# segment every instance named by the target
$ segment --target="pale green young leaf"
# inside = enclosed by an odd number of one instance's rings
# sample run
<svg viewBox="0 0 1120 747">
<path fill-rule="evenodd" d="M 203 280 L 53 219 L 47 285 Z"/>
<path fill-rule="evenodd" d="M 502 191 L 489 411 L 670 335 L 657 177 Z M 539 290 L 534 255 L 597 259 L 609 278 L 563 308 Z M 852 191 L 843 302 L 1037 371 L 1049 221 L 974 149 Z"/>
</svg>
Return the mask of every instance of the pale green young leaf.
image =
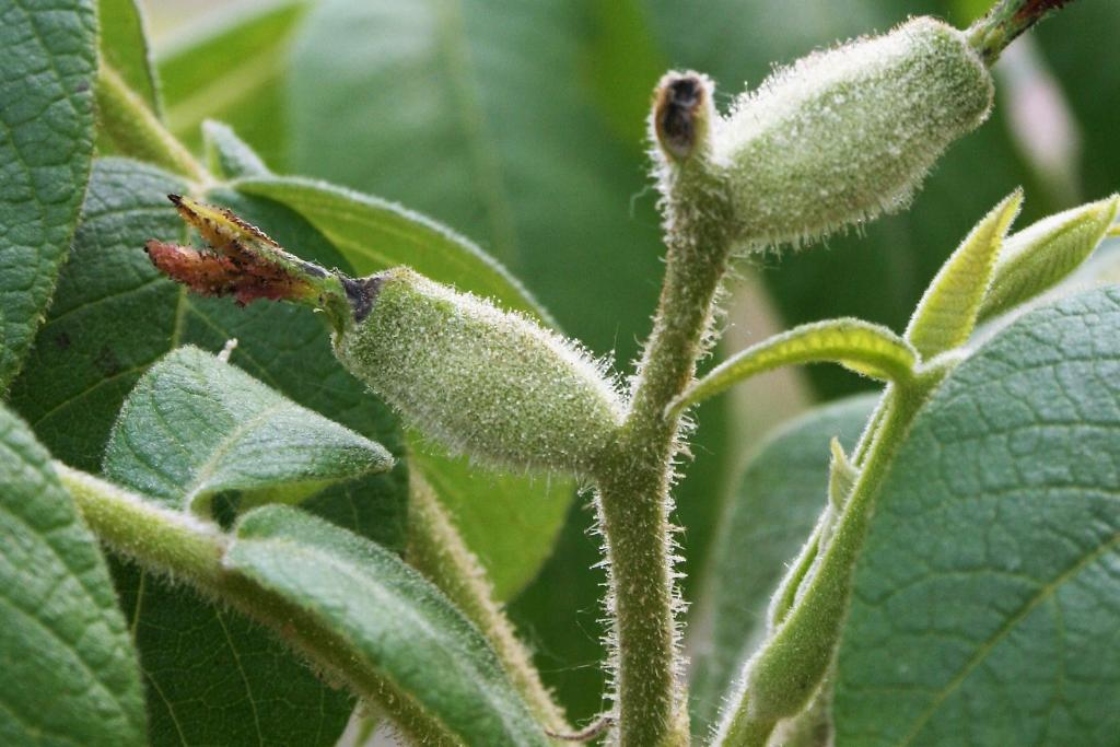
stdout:
<svg viewBox="0 0 1120 747">
<path fill-rule="evenodd" d="M 57 746 L 77 744 L 135 746 L 145 745 L 145 717 L 140 672 L 128 630 L 116 602 L 111 580 L 97 544 L 53 470 L 49 456 L 24 423 L 0 406 L 0 660 L 4 674 L 0 679 L 0 744 Z"/>
<path fill-rule="evenodd" d="M 1117 574 L 1120 521 L 1116 496 L 1120 431 L 1120 335 L 1120 292 L 1112 287 L 1072 296 L 1027 314 L 996 335 L 953 371 L 914 422 L 881 489 L 855 575 L 850 613 L 839 648 L 833 710 L 836 745 L 1047 744 L 1105 744 L 1120 730 L 1115 694 L 1120 690 L 1120 651 L 1115 644 L 1120 592 Z"/>
<path fill-rule="evenodd" d="M 258 154 L 234 132 L 230 126 L 213 120 L 207 120 L 202 124 L 203 144 L 208 169 L 215 175 L 226 180 L 242 177 L 263 176 L 269 175 L 270 171 Z"/>
<path fill-rule="evenodd" d="M 787 365 L 827 362 L 837 363 L 858 373 L 884 381 L 904 382 L 909 380 L 919 359 L 910 344 L 885 327 L 856 319 L 837 319 L 803 325 L 766 340 L 736 354 L 703 377 L 671 404 L 671 410 L 676 412 L 727 389 L 737 383 L 757 374 Z"/>
<path fill-rule="evenodd" d="M 225 491 L 240 491 L 242 508 L 264 502 L 297 503 L 332 484 L 391 468 L 394 459 L 382 446 L 287 399 L 235 367 L 191 346 L 177 349 L 148 370 L 125 401 L 106 448 L 104 471 L 107 476 L 179 509 L 207 515 L 215 495 Z"/>
<path fill-rule="evenodd" d="M 963 344 L 972 333 L 1004 238 L 1022 203 L 1022 191 L 1016 190 L 988 213 L 969 234 L 933 279 L 914 313 L 905 334 L 906 339 L 926 360 Z"/>
<path fill-rule="evenodd" d="M 59 7 L 22 3 L 5 3 L 0 28 L 0 184 L 0 393 L 4 392 L 20 369 L 52 296 L 59 269 L 67 257 L 89 173 L 93 144 L 94 112 L 92 93 L 97 64 L 96 41 L 97 28 L 92 0 L 82 0 Z"/>
<path fill-rule="evenodd" d="M 733 680 L 765 630 L 767 601 L 828 503 L 829 439 L 837 436 L 850 447 L 858 437 L 875 402 L 875 396 L 861 396 L 813 410 L 771 435 L 759 448 L 736 480 L 734 493 L 725 508 L 698 604 L 711 623 L 707 640 L 693 642 L 695 653 L 691 681 L 692 732 L 699 737 L 714 727 L 721 707 L 732 690 Z"/>
<path fill-rule="evenodd" d="M 244 178 L 233 184 L 242 193 L 276 200 L 300 214 L 326 236 L 348 260 L 357 274 L 364 275 L 403 264 L 430 278 L 493 300 L 505 308 L 524 312 L 549 322 L 549 316 L 509 272 L 470 241 L 430 219 L 390 202 L 322 182 L 295 177 L 273 177 Z"/>
<path fill-rule="evenodd" d="M 385 688 L 381 694 L 389 703 L 397 703 L 405 714 L 400 725 L 409 733 L 480 745 L 545 745 L 549 742 L 515 691 L 484 638 L 439 591 L 390 552 L 336 526 L 285 506 L 270 506 L 251 511 L 238 523 L 235 540 L 225 557 L 226 567 L 288 602 L 332 635 L 331 644 L 346 651 L 355 670 L 367 672 Z"/>
<path fill-rule="evenodd" d="M 978 321 L 982 322 L 1030 300 L 1057 284 L 1081 265 L 1106 236 L 1116 216 L 1120 199 L 1115 195 L 1106 199 L 1085 205 L 1048 217 L 1008 237 L 1005 241 L 993 273 L 992 281 L 978 313 Z"/>
</svg>

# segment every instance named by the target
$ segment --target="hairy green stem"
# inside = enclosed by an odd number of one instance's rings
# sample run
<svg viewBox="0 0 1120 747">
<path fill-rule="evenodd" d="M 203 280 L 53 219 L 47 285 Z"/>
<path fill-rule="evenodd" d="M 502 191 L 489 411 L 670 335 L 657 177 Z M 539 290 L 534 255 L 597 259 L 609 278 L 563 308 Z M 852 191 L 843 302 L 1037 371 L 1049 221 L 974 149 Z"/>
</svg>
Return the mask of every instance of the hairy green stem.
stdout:
<svg viewBox="0 0 1120 747">
<path fill-rule="evenodd" d="M 989 67 L 996 62 L 1004 49 L 1020 35 L 1050 14 L 1061 8 L 1074 0 L 1002 0 L 983 17 L 968 29 L 969 42 Z"/>
<path fill-rule="evenodd" d="M 669 520 L 674 458 L 679 448 L 680 416 L 666 413 L 667 406 L 692 382 L 698 357 L 705 349 L 716 294 L 727 267 L 732 241 L 719 183 L 699 164 L 678 173 L 666 193 L 667 269 L 659 306 L 634 386 L 631 407 L 616 448 L 598 476 L 598 509 L 611 575 L 609 608 L 616 628 L 612 631 L 616 662 L 615 696 L 619 722 L 619 744 L 629 747 L 688 744 L 687 704 L 679 680 L 683 672 L 676 612 L 679 605 L 673 574 L 674 547 Z"/>
<path fill-rule="evenodd" d="M 410 564 L 432 581 L 479 629 L 490 643 L 513 683 L 540 722 L 553 733 L 568 733 L 570 729 L 562 712 L 543 685 L 529 653 L 514 632 L 513 626 L 493 597 L 493 589 L 480 562 L 466 545 L 447 512 L 428 485 L 415 469 L 410 474 L 409 535 L 406 556 Z"/>
<path fill-rule="evenodd" d="M 62 483 L 73 497 L 87 523 L 102 541 L 126 555 L 140 561 L 142 565 L 187 579 L 199 587 L 212 590 L 219 585 L 224 572 L 221 566 L 221 558 L 228 546 L 228 539 L 216 524 L 203 521 L 189 514 L 164 508 L 91 475 L 68 467 L 56 461 L 54 467 Z"/>
<path fill-rule="evenodd" d="M 116 71 L 102 59 L 96 85 L 96 97 L 99 121 L 102 129 L 121 153 L 165 168 L 198 184 L 208 184 L 212 179 L 208 172 L 164 126 L 139 95 L 132 91 Z"/>
<path fill-rule="evenodd" d="M 355 694 L 372 704 L 393 704 L 384 712 L 391 713 L 395 724 L 418 744 L 455 744 L 459 741 L 407 695 L 351 654 L 351 647 L 339 635 L 323 627 L 311 614 L 226 567 L 221 562 L 230 540 L 217 526 L 185 514 L 161 507 L 101 479 L 54 462 L 55 469 L 92 531 L 113 549 L 130 558 L 149 571 L 185 582 L 208 597 L 219 599 L 278 635 L 330 681 L 346 683 Z"/>
</svg>

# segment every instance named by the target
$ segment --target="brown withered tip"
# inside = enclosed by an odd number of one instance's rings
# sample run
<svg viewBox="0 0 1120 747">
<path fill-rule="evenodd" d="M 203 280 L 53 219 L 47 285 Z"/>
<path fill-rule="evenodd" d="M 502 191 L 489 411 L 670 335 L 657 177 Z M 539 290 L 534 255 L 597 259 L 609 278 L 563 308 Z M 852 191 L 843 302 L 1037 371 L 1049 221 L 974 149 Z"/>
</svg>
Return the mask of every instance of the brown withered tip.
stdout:
<svg viewBox="0 0 1120 747">
<path fill-rule="evenodd" d="M 684 160 L 692 154 L 699 140 L 705 134 L 700 130 L 707 127 L 707 110 L 710 105 L 709 97 L 710 83 L 705 76 L 692 72 L 680 73 L 672 72 L 663 77 L 655 91 L 653 114 L 653 123 L 656 138 L 667 154 L 676 160 Z"/>
</svg>

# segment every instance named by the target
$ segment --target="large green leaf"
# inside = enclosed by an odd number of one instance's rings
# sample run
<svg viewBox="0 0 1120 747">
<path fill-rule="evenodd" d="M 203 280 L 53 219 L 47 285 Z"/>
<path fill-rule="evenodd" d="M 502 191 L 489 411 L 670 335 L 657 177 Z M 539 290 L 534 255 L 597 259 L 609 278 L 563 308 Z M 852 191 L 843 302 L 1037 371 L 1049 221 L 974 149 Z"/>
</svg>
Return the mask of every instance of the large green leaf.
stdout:
<svg viewBox="0 0 1120 747">
<path fill-rule="evenodd" d="M 96 22 L 91 0 L 64 5 L 6 3 L 0 18 L 0 182 L 0 393 L 4 392 L 18 372 L 50 300 L 60 266 L 66 258 L 89 173 L 94 121 L 92 90 L 96 67 Z"/>
<path fill-rule="evenodd" d="M 296 405 L 233 366 L 190 346 L 172 352 L 145 373 L 125 402 L 106 449 L 104 468 L 106 476 L 177 508 L 207 515 L 214 496 L 225 491 L 241 491 L 241 507 L 262 502 L 297 502 L 331 484 L 391 468 L 393 459 L 380 445 L 305 408 Z"/>
<path fill-rule="evenodd" d="M 389 413 L 338 365 L 331 353 L 326 325 L 303 309 L 264 303 L 241 310 L 228 300 L 192 298 L 157 273 L 141 249 L 149 238 L 184 241 L 186 231 L 164 195 L 183 192 L 184 184 L 162 171 L 124 159 L 105 159 L 96 165 L 72 256 L 61 277 L 55 300 L 24 373 L 12 387 L 12 400 L 59 459 L 96 473 L 114 421 L 127 393 L 150 365 L 181 344 L 192 343 L 215 352 L 231 337 L 241 340 L 231 359 L 256 378 L 298 403 L 385 445 L 396 456 L 403 452 L 402 436 Z M 346 696 L 318 682 L 310 671 L 261 630 L 159 579 L 122 571 L 116 578 L 138 636 L 151 710 L 150 739 L 158 744 L 182 741 L 180 730 L 187 720 L 197 728 L 187 736 L 192 743 L 213 743 L 226 727 L 244 744 L 285 740 L 275 736 L 289 730 L 300 743 L 330 744 L 343 727 L 349 706 Z M 407 475 L 403 464 L 388 473 L 339 484 L 308 500 L 306 507 L 391 546 L 403 548 Z M 316 231 L 297 216 L 276 204 L 251 201 L 230 191 L 213 197 L 267 228 L 278 239 L 322 264 L 345 266 L 345 262 Z M 216 650 L 210 632 L 221 631 L 225 644 Z M 244 674 L 237 674 L 246 661 L 260 662 Z"/>
<path fill-rule="evenodd" d="M 705 640 L 693 640 L 692 698 L 693 734 L 705 734 L 714 724 L 743 663 L 765 631 L 765 614 L 768 600 L 788 566 L 811 533 L 817 519 L 828 503 L 829 440 L 837 436 L 849 449 L 860 434 L 877 397 L 861 396 L 816 409 L 783 427 L 765 440 L 739 477 L 735 491 L 720 522 L 705 582 L 706 595 L 699 600 L 709 624 Z"/>
<path fill-rule="evenodd" d="M 838 745 L 938 744 L 1103 744 L 1113 741 L 1120 725 L 1115 703 L 1120 689 L 1120 649 L 1115 644 L 1120 604 L 1117 491 L 1120 433 L 1120 293 L 1115 286 L 1071 297 L 1028 314 L 994 337 L 953 373 L 918 416 L 883 485 L 855 577 L 850 615 L 840 646 L 833 711 Z"/>
<path fill-rule="evenodd" d="M 287 54 L 293 32 L 305 12 L 307 3 L 302 0 L 269 0 L 265 3 L 243 4 L 180 38 L 158 54 L 157 60 L 168 124 L 176 135 L 193 148 L 201 143 L 200 125 L 207 119 L 218 119 L 233 125 L 275 168 L 285 164 L 286 120 L 283 83 L 287 65 Z"/>
<path fill-rule="evenodd" d="M 472 745 L 544 745 L 549 742 L 503 673 L 494 654 L 479 632 L 430 584 L 391 553 L 363 538 L 285 506 L 269 506 L 250 512 L 238 524 L 235 541 L 225 556 L 226 566 L 286 600 L 331 634 L 331 643 L 360 668 L 375 671 L 388 690 L 385 696 L 410 701 L 428 723 L 435 722 L 440 732 Z"/>
<path fill-rule="evenodd" d="M 55 474 L 46 451 L 37 443 L 26 425 L 0 406 L 0 671 L 0 742 L 7 745 L 144 745 L 144 709 L 138 666 L 125 621 L 118 610 L 109 574 L 93 538 Z"/>
</svg>

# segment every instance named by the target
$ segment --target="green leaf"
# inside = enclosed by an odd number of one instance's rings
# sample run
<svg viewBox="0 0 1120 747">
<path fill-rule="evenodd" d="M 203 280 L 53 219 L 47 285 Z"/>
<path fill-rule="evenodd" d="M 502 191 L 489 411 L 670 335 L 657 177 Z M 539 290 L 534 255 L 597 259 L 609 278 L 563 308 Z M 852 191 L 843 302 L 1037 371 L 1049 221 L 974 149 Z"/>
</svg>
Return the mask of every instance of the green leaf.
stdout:
<svg viewBox="0 0 1120 747">
<path fill-rule="evenodd" d="M 183 343 L 217 351 L 232 337 L 241 341 L 231 359 L 251 375 L 296 402 L 386 446 L 396 456 L 403 455 L 403 439 L 395 419 L 334 361 L 325 324 L 305 310 L 278 304 L 260 304 L 241 310 L 228 300 L 191 298 L 156 272 L 141 248 L 150 237 L 186 241 L 184 228 L 165 194 L 183 192 L 184 183 L 157 169 L 120 158 L 97 162 L 71 259 L 63 270 L 54 302 L 23 375 L 13 384 L 11 400 L 57 457 L 85 471 L 97 472 L 112 426 L 126 396 L 149 366 Z M 155 744 L 181 743 L 180 729 L 187 716 L 199 731 L 187 741 L 214 744 L 223 728 L 237 734 L 241 744 L 284 742 L 330 744 L 339 734 L 351 709 L 347 696 L 320 683 L 307 668 L 259 628 L 199 600 L 188 591 L 148 576 L 117 574 L 121 595 L 127 599 L 149 684 L 150 738 Z M 402 461 L 392 471 L 333 486 L 305 503 L 307 508 L 395 548 L 404 548 L 407 472 Z M 212 195 L 313 261 L 345 268 L 344 261 L 314 229 L 282 206 L 250 200 L 231 191 Z M 221 630 L 225 643 L 215 651 L 211 633 Z M 259 662 L 243 678 L 239 673 L 247 661 Z"/>
<path fill-rule="evenodd" d="M 389 690 L 384 696 L 420 711 L 422 723 L 402 726 L 457 739 L 466 744 L 505 745 L 545 744 L 549 743 L 499 667 L 496 657 L 477 630 L 431 585 L 391 553 L 344 530 L 285 506 L 269 506 L 250 512 L 238 523 L 236 538 L 224 559 L 227 567 L 287 601 L 333 634 L 332 644 L 345 650 L 356 667 L 375 672 Z"/>
<path fill-rule="evenodd" d="M 240 177 L 265 176 L 270 173 L 263 161 L 251 147 L 238 137 L 231 127 L 219 122 L 208 120 L 203 122 L 202 129 L 208 168 L 215 175 L 225 179 L 232 179 Z"/>
<path fill-rule="evenodd" d="M 289 648 L 256 624 L 224 607 L 208 604 L 176 582 L 141 571 L 134 564 L 114 563 L 114 577 L 139 650 L 148 691 L 149 730 L 147 743 L 155 747 L 191 744 L 235 747 L 283 744 L 334 747 L 354 707 L 349 693 L 318 681 L 305 662 L 293 656 Z"/>
<path fill-rule="evenodd" d="M 837 744 L 1097 744 L 1109 742 L 1120 727 L 1115 701 L 1120 684 L 1120 651 L 1115 644 L 1120 595 L 1117 578 L 1120 513 L 1116 509 L 1120 415 L 1120 335 L 1120 291 L 1113 287 L 1074 296 L 1025 315 L 993 338 L 953 372 L 916 419 L 884 482 L 855 574 L 851 610 L 839 650 L 833 711 Z"/>
<path fill-rule="evenodd" d="M 60 267 L 67 255 L 89 173 L 94 123 L 92 92 L 96 68 L 96 23 L 92 2 L 87 0 L 59 7 L 23 4 L 6 4 L 0 29 L 0 130 L 4 133 L 0 140 L 0 340 L 0 393 L 4 392 L 19 371 L 49 303 Z"/>
<path fill-rule="evenodd" d="M 1006 233 L 1018 212 L 1023 197 L 1021 190 L 1016 190 L 988 213 L 969 234 L 931 282 L 916 309 L 905 334 L 906 338 L 926 360 L 964 344 L 974 329 L 980 307 L 984 299 Z"/>
<path fill-rule="evenodd" d="M 56 456 L 77 468 L 97 473 L 110 430 L 125 397 L 148 367 L 183 343 L 217 351 L 231 338 L 241 341 L 231 359 L 252 376 L 291 399 L 387 447 L 395 456 L 403 453 L 403 440 L 395 420 L 332 357 L 327 326 L 303 309 L 277 304 L 259 304 L 242 310 L 227 300 L 192 298 L 158 274 L 141 248 L 149 238 L 185 241 L 184 227 L 164 195 L 181 191 L 185 184 L 161 171 L 124 159 L 98 161 L 72 257 L 61 276 L 57 296 L 24 375 L 13 386 L 12 401 Z M 386 475 L 376 475 L 332 488 L 309 505 L 380 541 L 402 548 L 406 474 L 401 466 Z M 345 267 L 345 262 L 315 230 L 282 206 L 249 200 L 233 192 L 219 192 L 211 199 L 231 207 L 307 258 L 322 264 Z"/>
<path fill-rule="evenodd" d="M 156 57 L 165 104 L 166 119 L 173 132 L 193 149 L 201 144 L 200 127 L 207 118 L 227 122 L 243 135 L 277 169 L 285 164 L 287 119 L 285 108 L 284 76 L 287 70 L 287 55 L 293 32 L 306 11 L 307 3 L 300 0 L 270 0 L 264 4 L 242 5 L 180 39 Z"/>
<path fill-rule="evenodd" d="M 129 634 L 117 605 L 110 578 L 95 541 L 51 467 L 49 456 L 24 423 L 0 406 L 0 658 L 4 675 L 0 682 L 0 743 L 11 745 L 144 745 L 145 718 L 139 672 Z"/>
<path fill-rule="evenodd" d="M 827 362 L 838 363 L 853 371 L 884 381 L 906 382 L 912 377 L 918 358 L 910 344 L 886 328 L 856 319 L 837 319 L 803 325 L 768 339 L 736 354 L 704 376 L 670 405 L 671 412 L 679 412 L 690 405 L 717 394 L 750 377 L 785 365 Z"/>
<path fill-rule="evenodd" d="M 861 396 L 813 410 L 772 434 L 759 448 L 736 481 L 736 489 L 722 517 L 699 604 L 710 621 L 710 632 L 705 640 L 692 642 L 695 652 L 691 686 L 692 732 L 699 737 L 712 729 L 742 664 L 765 632 L 767 602 L 787 568 L 812 531 L 818 517 L 828 504 L 829 440 L 836 436 L 850 446 L 858 438 L 877 397 Z"/>
<path fill-rule="evenodd" d="M 383 200 L 324 183 L 293 177 L 259 177 L 237 181 L 234 186 L 240 191 L 280 202 L 300 214 L 326 236 L 361 276 L 398 265 L 408 265 L 425 276 L 492 299 L 507 309 L 522 311 L 547 321 L 547 314 L 503 267 L 466 239 L 425 217 Z"/>
<path fill-rule="evenodd" d="M 106 476 L 176 508 L 208 515 L 213 496 L 224 491 L 241 491 L 241 509 L 264 502 L 299 502 L 331 484 L 391 468 L 393 459 L 383 447 L 336 423 L 291 402 L 233 366 L 190 346 L 175 350 L 146 372 L 125 402 L 105 450 L 104 469 Z"/>
<path fill-rule="evenodd" d="M 1115 195 L 1104 200 L 1079 207 L 1049 217 L 1007 238 L 993 273 L 992 281 L 978 314 L 978 321 L 983 321 L 1028 301 L 1057 284 L 1078 268 L 1103 240 L 1116 217 L 1120 199 Z"/>
<path fill-rule="evenodd" d="M 152 69 L 150 52 L 143 15 L 135 0 L 98 0 L 98 18 L 100 42 L 99 51 L 104 62 L 112 66 L 131 90 L 138 94 L 152 111 L 158 114 L 161 110 L 159 94 Z"/>
</svg>

